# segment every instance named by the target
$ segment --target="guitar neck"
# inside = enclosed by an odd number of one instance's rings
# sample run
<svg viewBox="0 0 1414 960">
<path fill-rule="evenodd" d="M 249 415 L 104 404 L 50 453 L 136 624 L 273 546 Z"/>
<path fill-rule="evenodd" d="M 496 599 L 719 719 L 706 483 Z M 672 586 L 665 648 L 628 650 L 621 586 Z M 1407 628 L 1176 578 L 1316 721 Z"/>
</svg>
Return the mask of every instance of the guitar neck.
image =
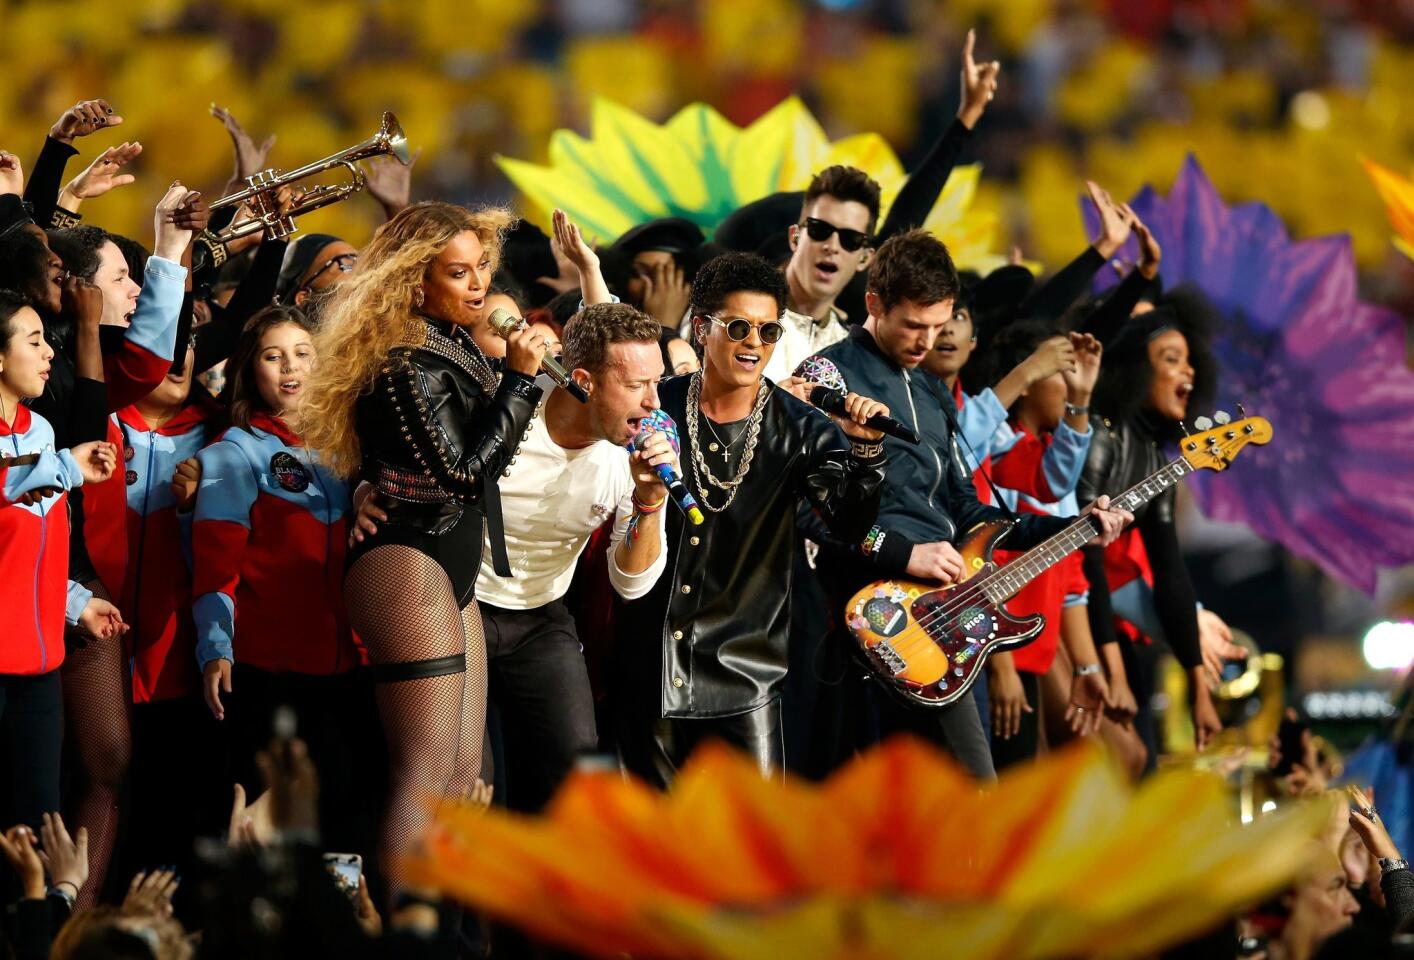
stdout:
<svg viewBox="0 0 1414 960">
<path fill-rule="evenodd" d="M 1081 517 L 1076 522 L 990 575 L 980 586 L 988 599 L 999 604 L 1012 597 L 1038 576 L 1080 548 L 1095 536 L 1098 527 L 1087 517 Z M 1110 506 L 1126 509 L 1131 513 L 1172 487 L 1176 486 L 1183 477 L 1196 469 L 1180 456 L 1123 493 L 1112 498 Z"/>
</svg>

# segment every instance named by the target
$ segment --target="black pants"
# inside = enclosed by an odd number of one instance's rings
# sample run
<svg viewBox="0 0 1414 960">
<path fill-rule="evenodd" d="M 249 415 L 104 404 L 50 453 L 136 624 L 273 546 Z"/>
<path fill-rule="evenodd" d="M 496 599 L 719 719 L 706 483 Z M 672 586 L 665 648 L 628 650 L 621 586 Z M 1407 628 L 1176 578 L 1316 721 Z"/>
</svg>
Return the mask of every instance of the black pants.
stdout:
<svg viewBox="0 0 1414 960">
<path fill-rule="evenodd" d="M 60 674 L 57 669 L 38 675 L 0 674 L 0 770 L 4 770 L 8 785 L 0 800 L 4 828 L 20 823 L 27 824 L 38 834 L 42 813 L 60 811 L 60 766 L 63 732 Z"/>
<path fill-rule="evenodd" d="M 1040 675 L 1018 670 L 1027 701 L 1034 712 L 1029 713 L 1023 712 L 1020 721 L 1020 731 L 1014 736 L 1004 739 L 993 728 L 991 740 L 991 754 L 995 768 L 999 771 L 1016 764 L 1035 759 L 1039 748 L 1039 733 L 1042 711 L 1039 703 Z"/>
<path fill-rule="evenodd" d="M 620 751 L 623 762 L 629 771 L 651 785 L 667 790 L 679 769 L 698 745 L 709 739 L 718 739 L 742 750 L 752 757 L 765 776 L 779 776 L 784 764 L 784 744 L 780 700 L 776 699 L 745 713 L 715 718 L 692 719 L 655 717 L 656 710 L 626 712 L 620 731 Z"/>
<path fill-rule="evenodd" d="M 573 620 L 562 601 L 557 600 L 532 610 L 510 610 L 481 603 L 480 608 L 487 650 L 490 697 L 499 714 L 508 808 L 533 813 L 543 808 L 580 757 L 594 753 L 598 748 L 594 703 L 585 660 Z"/>
<path fill-rule="evenodd" d="M 274 713 L 281 705 L 294 709 L 297 722 L 296 735 L 305 741 L 320 776 L 320 826 L 325 846 L 328 851 L 360 853 L 370 865 L 377 848 L 377 826 L 386 787 L 386 751 L 366 670 L 359 669 L 328 676 L 268 672 L 237 661 L 233 669 L 231 694 L 221 694 L 225 705 L 229 780 L 241 783 L 252 801 L 263 792 L 263 784 L 254 758 L 271 742 Z"/>
</svg>

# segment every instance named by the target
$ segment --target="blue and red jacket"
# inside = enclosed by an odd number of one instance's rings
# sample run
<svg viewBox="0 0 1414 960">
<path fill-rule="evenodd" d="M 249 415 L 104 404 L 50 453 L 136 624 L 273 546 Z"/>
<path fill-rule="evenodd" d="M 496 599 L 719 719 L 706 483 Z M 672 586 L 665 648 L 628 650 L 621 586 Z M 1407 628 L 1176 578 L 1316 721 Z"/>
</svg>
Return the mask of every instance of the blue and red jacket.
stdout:
<svg viewBox="0 0 1414 960">
<path fill-rule="evenodd" d="M 233 427 L 198 455 L 203 471 L 196 504 L 192 535 L 194 614 L 198 666 L 215 659 L 238 660 L 266 671 L 326 675 L 347 671 L 361 662 L 346 618 L 342 590 L 350 495 L 348 485 L 325 468 L 280 418 L 258 413 L 248 429 Z"/>
<path fill-rule="evenodd" d="M 154 255 L 147 260 L 142 287 L 130 325 L 126 328 L 120 348 L 103 359 L 109 414 L 136 403 L 156 389 L 171 369 L 186 277 L 186 268 Z M 121 471 L 107 481 L 91 486 L 83 492 L 84 540 L 95 571 L 112 596 L 119 596 L 129 556 L 125 505 L 127 500 L 125 479 Z M 116 422 L 110 419 L 106 440 L 121 448 L 124 440 Z"/>
<path fill-rule="evenodd" d="M 1085 463 L 1093 430 L 1081 434 L 1061 422 L 1054 432 L 1038 438 L 1018 424 L 1010 424 L 996 433 L 989 448 L 993 457 L 992 476 L 1006 505 L 1015 512 L 1074 518 L 1079 512 L 1075 492 Z M 1078 552 L 1036 577 L 1005 604 L 1013 616 L 1024 617 L 1040 613 L 1047 619 L 1043 630 L 1031 643 L 1011 652 L 1017 670 L 1040 675 L 1049 671 L 1059 645 L 1062 607 L 1086 603 L 1089 587 Z M 1022 552 L 998 550 L 995 557 L 1003 563 L 1016 559 Z"/>
<path fill-rule="evenodd" d="M 126 540 L 128 553 L 119 606 L 131 628 L 127 635 L 134 702 L 139 703 L 195 695 L 199 690 L 199 677 L 190 655 L 196 640 L 191 613 L 192 595 L 191 567 L 185 550 L 189 536 L 177 511 L 171 481 L 179 463 L 197 455 L 206 442 L 207 424 L 216 410 L 209 400 L 196 400 L 159 428 L 152 429 L 135 406 L 125 407 L 111 418 L 121 436 L 123 484 L 126 490 Z"/>
<path fill-rule="evenodd" d="M 6 459 L 35 454 L 40 456 L 38 463 L 10 466 L 0 461 L 0 569 L 4 575 L 0 577 L 0 674 L 34 675 L 47 673 L 61 666 L 64 656 L 64 623 L 74 623 L 93 594 L 68 580 L 69 530 L 66 492 L 84 483 L 78 465 L 69 450 L 53 451 L 53 427 L 41 416 L 20 405 L 11 424 L 0 421 L 0 452 Z M 15 502 L 25 493 L 47 487 L 65 491 L 28 505 Z"/>
</svg>

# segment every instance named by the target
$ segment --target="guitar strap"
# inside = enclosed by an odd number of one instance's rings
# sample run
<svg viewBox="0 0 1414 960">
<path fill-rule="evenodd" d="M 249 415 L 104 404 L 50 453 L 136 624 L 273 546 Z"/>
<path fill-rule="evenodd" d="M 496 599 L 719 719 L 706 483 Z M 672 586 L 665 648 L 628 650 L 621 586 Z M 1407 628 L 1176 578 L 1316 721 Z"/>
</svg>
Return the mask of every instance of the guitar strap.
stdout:
<svg viewBox="0 0 1414 960">
<path fill-rule="evenodd" d="M 1019 519 L 1018 515 L 1009 507 L 997 488 L 984 464 L 984 458 L 977 455 L 961 427 L 955 407 L 955 400 L 950 396 L 944 396 L 938 387 L 934 377 L 925 373 L 922 377 L 939 403 L 954 435 L 960 438 L 967 451 L 978 465 L 977 472 L 983 476 L 994 498 L 995 504 L 1011 521 Z"/>
</svg>

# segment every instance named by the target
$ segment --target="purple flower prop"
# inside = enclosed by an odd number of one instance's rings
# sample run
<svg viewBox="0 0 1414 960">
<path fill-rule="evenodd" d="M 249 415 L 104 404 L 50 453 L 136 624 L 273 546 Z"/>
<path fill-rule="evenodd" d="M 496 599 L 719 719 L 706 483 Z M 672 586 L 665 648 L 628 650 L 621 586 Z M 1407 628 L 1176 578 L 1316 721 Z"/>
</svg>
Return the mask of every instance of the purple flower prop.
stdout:
<svg viewBox="0 0 1414 960">
<path fill-rule="evenodd" d="M 1277 214 L 1260 202 L 1228 207 L 1190 154 L 1166 198 L 1145 186 L 1130 204 L 1159 241 L 1163 251 L 1162 274 L 1166 289 L 1185 284 L 1197 287 L 1214 303 L 1223 318 L 1211 344 L 1219 366 L 1218 407 L 1232 412 L 1235 401 L 1272 422 L 1275 439 L 1265 447 L 1247 448 L 1223 478 L 1204 473 L 1194 477 L 1198 501 L 1210 518 L 1241 523 L 1316 564 L 1332 576 L 1372 594 L 1378 566 L 1396 567 L 1414 562 L 1414 374 L 1406 368 L 1403 320 L 1391 310 L 1359 301 L 1355 264 L 1347 235 L 1292 242 Z M 1119 256 L 1137 261 L 1137 243 L 1133 238 Z M 1111 287 L 1117 279 L 1106 269 L 1097 286 Z M 1087 203 L 1084 212 L 1092 231 L 1097 224 Z"/>
</svg>

